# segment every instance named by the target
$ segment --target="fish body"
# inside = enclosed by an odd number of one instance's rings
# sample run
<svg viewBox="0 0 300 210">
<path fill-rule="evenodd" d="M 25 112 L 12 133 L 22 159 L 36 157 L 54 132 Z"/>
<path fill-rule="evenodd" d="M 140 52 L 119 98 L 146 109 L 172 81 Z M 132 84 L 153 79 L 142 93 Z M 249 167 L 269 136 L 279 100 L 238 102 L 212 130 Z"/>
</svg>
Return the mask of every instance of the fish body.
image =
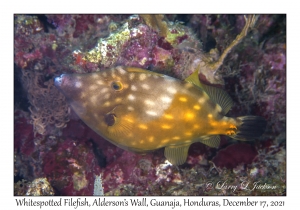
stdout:
<svg viewBox="0 0 300 210">
<path fill-rule="evenodd" d="M 262 117 L 248 116 L 237 118 L 225 117 L 233 102 L 223 90 L 201 84 L 198 78 L 198 73 L 196 72 L 184 81 L 178 80 L 174 78 L 142 69 L 129 67 L 117 67 L 112 69 L 94 73 L 84 74 L 64 74 L 56 78 L 54 84 L 65 96 L 68 102 L 80 118 L 91 128 L 100 135 L 112 143 L 124 149 L 143 153 L 165 147 L 165 155 L 172 164 L 179 165 L 185 162 L 190 144 L 200 142 L 212 147 L 218 147 L 220 140 L 219 135 L 226 135 L 236 139 L 245 140 L 261 135 L 264 131 L 265 121 Z"/>
</svg>

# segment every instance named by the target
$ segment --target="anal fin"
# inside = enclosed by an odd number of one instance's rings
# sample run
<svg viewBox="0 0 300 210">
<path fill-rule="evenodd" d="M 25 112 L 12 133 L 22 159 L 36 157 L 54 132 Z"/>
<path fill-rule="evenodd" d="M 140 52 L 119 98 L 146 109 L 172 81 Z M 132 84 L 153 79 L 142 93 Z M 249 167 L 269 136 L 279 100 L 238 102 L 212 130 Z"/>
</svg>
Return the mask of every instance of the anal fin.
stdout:
<svg viewBox="0 0 300 210">
<path fill-rule="evenodd" d="M 217 148 L 219 147 L 220 143 L 220 137 L 219 135 L 215 135 L 213 136 L 209 136 L 201 138 L 199 141 L 200 142 L 210 147 Z"/>
<path fill-rule="evenodd" d="M 187 158 L 188 152 L 190 145 L 191 144 L 187 144 L 185 145 L 181 145 L 171 146 L 165 147 L 164 154 L 168 161 L 174 165 L 180 165 L 184 164 Z"/>
</svg>

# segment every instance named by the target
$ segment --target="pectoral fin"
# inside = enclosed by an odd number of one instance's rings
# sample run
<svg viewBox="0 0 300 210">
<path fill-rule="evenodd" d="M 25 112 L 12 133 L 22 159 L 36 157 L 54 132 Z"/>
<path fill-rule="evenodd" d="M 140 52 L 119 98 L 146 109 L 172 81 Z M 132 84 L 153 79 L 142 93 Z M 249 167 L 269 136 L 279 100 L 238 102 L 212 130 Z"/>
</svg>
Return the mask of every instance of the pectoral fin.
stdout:
<svg viewBox="0 0 300 210">
<path fill-rule="evenodd" d="M 185 144 L 187 145 L 171 146 L 165 147 L 164 155 L 168 160 L 168 161 L 174 165 L 180 165 L 184 164 L 187 158 L 188 152 L 190 145 L 191 144 Z"/>
</svg>

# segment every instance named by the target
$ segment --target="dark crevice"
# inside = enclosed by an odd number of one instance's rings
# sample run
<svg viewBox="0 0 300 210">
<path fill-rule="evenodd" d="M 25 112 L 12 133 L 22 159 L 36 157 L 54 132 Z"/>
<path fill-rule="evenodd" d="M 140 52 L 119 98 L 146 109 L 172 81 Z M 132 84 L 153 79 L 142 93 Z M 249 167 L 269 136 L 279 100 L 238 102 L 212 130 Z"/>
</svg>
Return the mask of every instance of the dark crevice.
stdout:
<svg viewBox="0 0 300 210">
<path fill-rule="evenodd" d="M 20 109 L 27 112 L 29 111 L 28 107 L 29 109 L 30 104 L 28 100 L 27 95 L 24 89 L 23 88 L 21 77 L 22 77 L 22 72 L 20 68 L 15 65 L 14 66 L 14 108 L 16 109 Z"/>
<path fill-rule="evenodd" d="M 95 142 L 91 139 L 89 140 L 92 144 L 93 152 L 95 156 L 95 157 L 97 160 L 98 164 L 101 168 L 105 168 L 107 164 L 106 158 L 102 151 Z"/>
</svg>

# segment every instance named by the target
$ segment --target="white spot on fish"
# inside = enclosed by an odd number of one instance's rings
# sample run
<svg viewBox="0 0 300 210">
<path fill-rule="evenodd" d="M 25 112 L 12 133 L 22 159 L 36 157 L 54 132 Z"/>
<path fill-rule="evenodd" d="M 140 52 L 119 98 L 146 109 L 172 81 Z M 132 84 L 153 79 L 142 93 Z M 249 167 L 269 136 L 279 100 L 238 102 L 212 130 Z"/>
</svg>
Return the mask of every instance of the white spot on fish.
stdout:
<svg viewBox="0 0 300 210">
<path fill-rule="evenodd" d="M 166 129 L 171 129 L 173 127 L 167 124 L 163 124 L 161 127 L 161 128 Z"/>
<path fill-rule="evenodd" d="M 91 96 L 90 101 L 94 104 L 98 103 L 97 102 L 97 96 L 93 95 L 95 96 Z"/>
<path fill-rule="evenodd" d="M 102 89 L 101 89 L 100 93 L 102 94 L 106 93 L 109 89 L 108 88 L 104 88 Z"/>
<path fill-rule="evenodd" d="M 108 94 L 105 94 L 103 98 L 105 99 L 109 99 L 109 98 L 111 94 L 110 93 L 106 93 Z"/>
<path fill-rule="evenodd" d="M 108 101 L 107 101 L 102 105 L 105 107 L 106 107 L 110 106 L 110 102 Z"/>
<path fill-rule="evenodd" d="M 143 74 L 143 73 L 139 75 L 140 82 L 141 81 L 142 81 L 146 79 L 146 74 Z"/>
<path fill-rule="evenodd" d="M 200 104 L 204 104 L 206 102 L 206 98 L 204 97 L 202 97 L 198 99 L 198 101 Z"/>
<path fill-rule="evenodd" d="M 157 112 L 153 111 L 146 111 L 146 114 L 153 116 L 157 116 L 158 115 Z"/>
<path fill-rule="evenodd" d="M 128 97 L 129 100 L 135 100 L 135 96 L 131 94 L 129 94 Z"/>
<path fill-rule="evenodd" d="M 186 102 L 187 100 L 188 99 L 184 97 L 180 97 L 179 100 L 183 102 Z"/>
<path fill-rule="evenodd" d="M 164 96 L 162 97 L 161 98 L 162 102 L 169 103 L 173 100 L 169 97 L 165 96 Z"/>
<path fill-rule="evenodd" d="M 82 85 L 83 84 L 79 81 L 77 81 L 76 80 L 75 85 L 76 88 L 80 88 Z"/>
<path fill-rule="evenodd" d="M 150 88 L 148 84 L 142 84 L 142 88 L 146 90 L 149 90 Z"/>
<path fill-rule="evenodd" d="M 134 73 L 130 73 L 129 75 L 129 79 L 132 80 L 134 79 L 135 75 Z"/>
<path fill-rule="evenodd" d="M 94 90 L 95 90 L 100 86 L 96 85 L 91 85 L 89 88 L 89 90 L 93 91 Z"/>
<path fill-rule="evenodd" d="M 148 140 L 149 142 L 153 142 L 154 140 L 154 136 L 150 136 Z"/>
<path fill-rule="evenodd" d="M 167 90 L 169 93 L 174 94 L 178 91 L 176 89 L 172 87 L 168 87 Z"/>
<path fill-rule="evenodd" d="M 131 89 L 132 91 L 136 91 L 137 89 L 137 87 L 133 85 L 131 85 Z"/>
<path fill-rule="evenodd" d="M 150 100 L 146 100 L 143 102 L 147 105 L 154 106 L 155 104 L 156 103 Z"/>
<path fill-rule="evenodd" d="M 117 103 L 120 103 L 122 100 L 123 99 L 119 97 L 115 99 L 116 104 Z"/>
<path fill-rule="evenodd" d="M 190 136 L 193 134 L 190 132 L 186 132 L 185 135 Z"/>
<path fill-rule="evenodd" d="M 123 75 L 127 72 L 121 68 L 118 68 L 118 72 Z"/>
<path fill-rule="evenodd" d="M 170 141 L 170 139 L 164 139 L 160 142 L 162 143 L 166 143 Z"/>
<path fill-rule="evenodd" d="M 148 126 L 144 125 L 145 124 L 140 124 L 138 127 L 145 130 L 148 129 Z"/>
<path fill-rule="evenodd" d="M 130 111 L 134 111 L 134 108 L 132 106 L 128 106 L 127 109 Z"/>
<path fill-rule="evenodd" d="M 199 110 L 202 108 L 200 106 L 196 104 L 196 105 L 193 106 L 194 109 Z"/>
<path fill-rule="evenodd" d="M 103 85 L 104 83 L 103 82 L 99 80 L 100 81 L 96 81 L 97 84 L 99 85 Z"/>
<path fill-rule="evenodd" d="M 168 114 L 164 114 L 164 117 L 167 119 L 174 119 L 173 115 Z"/>
</svg>

